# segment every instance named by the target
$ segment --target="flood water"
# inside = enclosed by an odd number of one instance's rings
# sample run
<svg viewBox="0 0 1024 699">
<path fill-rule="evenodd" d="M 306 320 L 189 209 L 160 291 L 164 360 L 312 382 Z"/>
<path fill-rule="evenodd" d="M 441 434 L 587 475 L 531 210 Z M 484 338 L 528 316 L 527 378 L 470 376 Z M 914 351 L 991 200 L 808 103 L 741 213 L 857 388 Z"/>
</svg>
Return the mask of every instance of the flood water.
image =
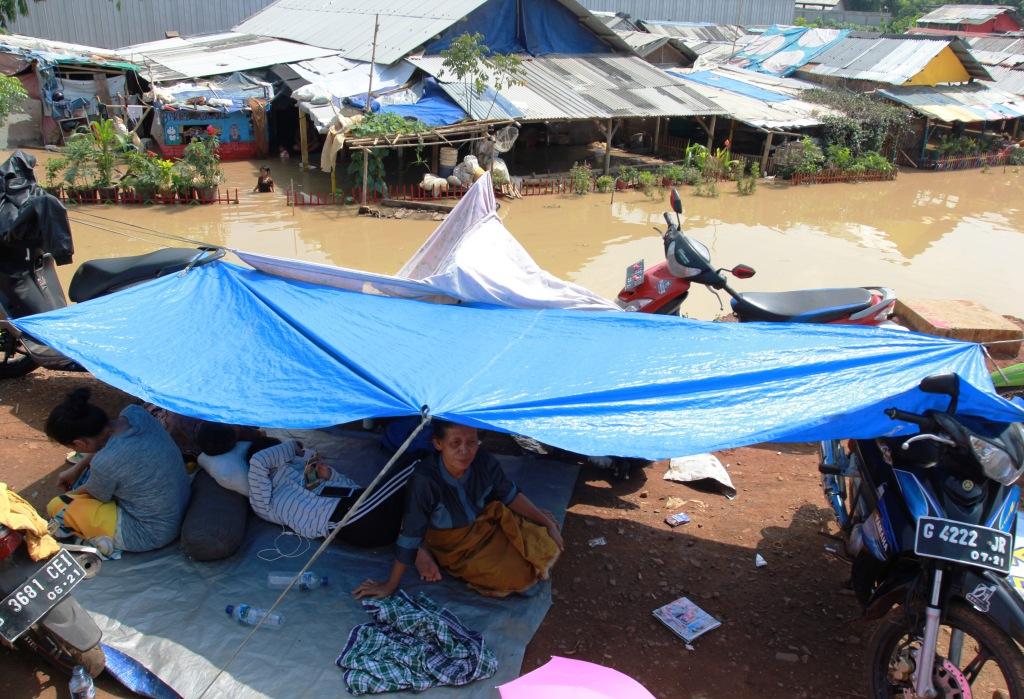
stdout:
<svg viewBox="0 0 1024 699">
<path fill-rule="evenodd" d="M 1024 287 L 1019 264 L 1024 258 L 1024 210 L 1020 207 L 1024 172 L 999 168 L 983 174 L 979 169 L 955 173 L 903 172 L 896 182 L 802 186 L 764 183 L 752 197 L 737 196 L 734 183 L 722 184 L 719 198 L 698 198 L 684 187 L 684 229 L 710 247 L 714 263 L 728 268 L 741 261 L 757 269 L 757 277 L 734 283 L 741 290 L 783 290 L 815 286 L 882 285 L 894 288 L 900 297 L 959 298 L 976 301 L 998 312 L 1024 317 Z M 270 162 L 279 191 L 271 194 L 250 194 L 260 162 L 226 163 L 228 189 L 239 189 L 239 205 L 179 206 L 70 206 L 78 262 L 93 258 L 142 253 L 171 243 L 153 236 L 157 231 L 237 249 L 291 257 L 384 273 L 394 273 L 438 224 L 432 221 L 384 220 L 356 216 L 354 206 L 286 207 L 284 192 L 291 179 L 300 190 L 319 193 L 329 188 L 323 173 L 302 173 L 295 163 Z M 642 257 L 652 264 L 663 258 L 660 237 L 651 226 L 664 227 L 665 195 L 651 200 L 636 192 L 618 192 L 615 196 L 596 194 L 583 197 L 548 195 L 503 202 L 500 214 L 508 228 L 544 269 L 612 298 L 621 286 L 626 266 Z M 683 309 L 692 317 L 710 319 L 719 313 L 718 301 L 708 291 L 695 289 Z M 60 269 L 66 285 L 75 267 Z"/>
</svg>

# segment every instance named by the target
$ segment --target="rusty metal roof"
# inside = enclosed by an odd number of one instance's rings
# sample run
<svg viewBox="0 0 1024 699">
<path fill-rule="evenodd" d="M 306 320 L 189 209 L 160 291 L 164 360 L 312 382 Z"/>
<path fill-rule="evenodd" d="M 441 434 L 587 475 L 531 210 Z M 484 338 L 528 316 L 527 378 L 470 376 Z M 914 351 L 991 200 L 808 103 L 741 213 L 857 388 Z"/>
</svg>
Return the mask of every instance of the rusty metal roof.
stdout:
<svg viewBox="0 0 1024 699">
<path fill-rule="evenodd" d="M 903 36 L 880 36 L 852 35 L 842 39 L 839 43 L 813 58 L 812 62 L 800 69 L 804 73 L 878 82 L 896 85 L 902 85 L 919 73 L 942 51 L 947 47 L 951 48 L 972 78 L 991 81 L 991 76 L 982 64 L 972 56 L 966 43 L 957 38 L 947 37 L 926 38 Z"/>
<path fill-rule="evenodd" d="M 954 4 L 940 7 L 923 16 L 918 20 L 919 24 L 979 25 L 984 24 L 1004 13 L 1010 13 L 1017 16 L 1013 7 L 1000 5 Z"/>
<path fill-rule="evenodd" d="M 710 115 L 727 113 L 722 107 L 704 95 L 699 88 L 672 77 L 638 57 L 619 55 L 595 56 L 562 56 L 522 57 L 527 84 L 502 90 L 500 94 L 508 103 L 499 100 L 492 103 L 490 94 L 470 100 L 463 85 L 444 74 L 441 57 L 412 57 L 407 60 L 438 79 L 443 89 L 475 119 L 570 120 L 601 118 Z"/>
<path fill-rule="evenodd" d="M 944 86 L 897 87 L 879 90 L 880 94 L 909 107 L 920 114 L 948 123 L 956 121 L 969 122 L 999 121 L 1005 119 L 1012 119 L 1024 116 L 1024 98 L 977 84 L 966 85 Z"/>
</svg>

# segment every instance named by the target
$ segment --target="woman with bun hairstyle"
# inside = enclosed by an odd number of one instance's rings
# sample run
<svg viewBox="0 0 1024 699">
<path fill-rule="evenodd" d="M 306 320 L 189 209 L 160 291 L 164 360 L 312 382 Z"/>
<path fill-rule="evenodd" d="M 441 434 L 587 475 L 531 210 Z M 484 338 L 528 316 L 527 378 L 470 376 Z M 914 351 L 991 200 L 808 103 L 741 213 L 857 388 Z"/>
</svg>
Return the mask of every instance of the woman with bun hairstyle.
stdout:
<svg viewBox="0 0 1024 699">
<path fill-rule="evenodd" d="M 86 455 L 82 461 L 61 473 L 58 482 L 68 492 L 51 500 L 47 508 L 51 520 L 51 530 L 57 534 L 76 535 L 92 543 L 105 555 L 114 550 L 147 551 L 165 546 L 176 538 L 188 503 L 190 486 L 181 453 L 169 435 L 154 417 L 139 405 L 129 405 L 112 421 L 101 408 L 89 402 L 90 389 L 80 388 L 68 394 L 64 401 L 54 408 L 46 421 L 45 432 L 50 439 Z"/>
</svg>

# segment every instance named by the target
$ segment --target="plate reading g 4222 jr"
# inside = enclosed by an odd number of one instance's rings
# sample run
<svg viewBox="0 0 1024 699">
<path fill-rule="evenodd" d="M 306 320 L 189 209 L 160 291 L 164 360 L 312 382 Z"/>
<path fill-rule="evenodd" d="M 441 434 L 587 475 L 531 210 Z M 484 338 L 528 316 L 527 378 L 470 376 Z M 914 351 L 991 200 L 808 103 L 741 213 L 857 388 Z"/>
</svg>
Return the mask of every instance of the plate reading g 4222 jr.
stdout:
<svg viewBox="0 0 1024 699">
<path fill-rule="evenodd" d="M 931 517 L 920 517 L 917 523 L 914 551 L 920 556 L 956 562 L 992 570 L 1003 573 L 1008 573 L 1012 563 L 1013 537 L 1009 533 L 994 529 L 951 520 Z"/>
</svg>

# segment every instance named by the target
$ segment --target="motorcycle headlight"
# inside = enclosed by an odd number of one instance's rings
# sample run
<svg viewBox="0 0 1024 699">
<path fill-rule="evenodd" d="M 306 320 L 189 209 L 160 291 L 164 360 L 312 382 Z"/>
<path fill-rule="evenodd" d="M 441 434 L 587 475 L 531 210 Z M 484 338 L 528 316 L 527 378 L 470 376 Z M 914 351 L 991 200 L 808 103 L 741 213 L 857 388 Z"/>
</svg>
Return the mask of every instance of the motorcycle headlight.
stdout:
<svg viewBox="0 0 1024 699">
<path fill-rule="evenodd" d="M 638 312 L 651 303 L 653 299 L 642 298 L 632 300 L 622 305 L 622 310 L 629 312 Z"/>
<path fill-rule="evenodd" d="M 1010 486 L 1021 477 L 1024 466 L 1016 463 L 1007 452 L 997 446 L 973 435 L 969 435 L 969 441 L 974 455 L 980 464 L 985 475 L 990 478 L 1006 486 Z"/>
</svg>

